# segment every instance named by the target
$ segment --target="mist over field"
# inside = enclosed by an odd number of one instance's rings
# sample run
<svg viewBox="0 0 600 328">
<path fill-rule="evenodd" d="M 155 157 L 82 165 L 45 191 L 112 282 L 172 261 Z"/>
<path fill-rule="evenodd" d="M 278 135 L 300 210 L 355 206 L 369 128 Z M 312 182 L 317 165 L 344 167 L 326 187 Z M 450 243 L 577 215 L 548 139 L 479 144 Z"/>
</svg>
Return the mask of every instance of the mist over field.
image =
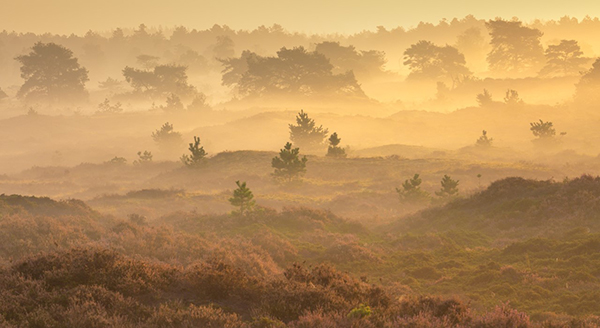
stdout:
<svg viewBox="0 0 600 328">
<path fill-rule="evenodd" d="M 600 32 L 599 5 L 590 2 L 481 4 L 473 1 L 426 1 L 419 5 L 381 0 L 377 3 L 339 2 L 274 3 L 270 1 L 186 3 L 182 1 L 89 2 L 25 0 L 0 14 L 0 281 L 0 327 L 382 327 L 600 327 Z"/>
</svg>

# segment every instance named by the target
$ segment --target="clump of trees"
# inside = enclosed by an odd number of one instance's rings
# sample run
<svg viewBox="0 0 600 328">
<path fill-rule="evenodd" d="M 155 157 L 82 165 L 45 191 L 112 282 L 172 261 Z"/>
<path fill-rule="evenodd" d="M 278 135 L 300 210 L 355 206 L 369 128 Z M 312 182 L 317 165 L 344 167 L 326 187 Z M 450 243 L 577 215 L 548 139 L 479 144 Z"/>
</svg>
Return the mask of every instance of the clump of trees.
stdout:
<svg viewBox="0 0 600 328">
<path fill-rule="evenodd" d="M 589 59 L 582 57 L 583 53 L 580 48 L 576 40 L 561 40 L 560 44 L 556 45 L 549 45 L 545 52 L 546 64 L 540 72 L 540 76 L 546 76 L 550 77 L 557 76 L 562 76 L 577 75 L 583 70 L 583 66 Z"/>
<path fill-rule="evenodd" d="M 147 96 L 152 99 L 168 97 L 174 94 L 182 98 L 191 98 L 196 94 L 196 90 L 193 86 L 188 84 L 188 78 L 185 66 L 171 65 L 159 65 L 151 69 L 138 69 L 126 66 L 123 70 L 123 76 L 133 89 L 135 94 L 139 94 Z"/>
<path fill-rule="evenodd" d="M 519 20 L 508 21 L 500 19 L 486 21 L 486 26 L 491 37 L 491 43 L 492 49 L 487 57 L 490 70 L 501 75 L 512 74 L 524 75 L 538 72 L 544 61 L 544 51 L 540 41 L 543 34 L 540 30 L 524 26 Z"/>
<path fill-rule="evenodd" d="M 381 51 L 372 50 L 368 51 L 359 51 L 353 46 L 343 46 L 338 42 L 327 41 L 316 44 L 314 51 L 325 55 L 333 66 L 333 74 L 342 74 L 351 70 L 361 80 L 367 80 L 381 75 L 385 73 L 384 66 L 386 62 L 385 53 Z"/>
<path fill-rule="evenodd" d="M 270 95 L 275 96 L 348 96 L 366 98 L 352 71 L 337 74 L 333 73 L 333 66 L 324 55 L 315 51 L 311 52 L 302 47 L 298 47 L 290 49 L 284 47 L 280 49 L 275 57 L 265 57 L 249 52 L 243 52 L 240 58 L 232 58 L 221 60 L 224 67 L 222 81 L 224 85 L 234 86 L 240 95 L 257 97 Z"/>
<path fill-rule="evenodd" d="M 200 138 L 194 135 L 194 142 L 189 144 L 189 150 L 191 155 L 184 154 L 181 158 L 182 163 L 186 166 L 190 168 L 197 168 L 204 164 L 205 158 L 207 154 L 203 147 L 204 146 L 200 146 Z"/>
<path fill-rule="evenodd" d="M 453 81 L 472 74 L 469 69 L 465 66 L 466 63 L 464 55 L 460 53 L 457 49 L 451 46 L 447 45 L 443 47 L 438 46 L 429 41 L 421 40 L 407 49 L 404 53 L 404 60 L 403 64 L 410 67 L 411 72 L 408 78 L 417 79 L 449 79 Z"/>
<path fill-rule="evenodd" d="M 289 124 L 290 135 L 290 139 L 292 142 L 300 147 L 309 151 L 321 151 L 325 146 L 325 140 L 329 131 L 321 125 L 317 126 L 315 121 L 308 116 L 308 114 L 301 110 L 296 117 L 296 125 Z"/>
<path fill-rule="evenodd" d="M 595 106 L 600 102 L 600 57 L 592 64 L 592 67 L 584 73 L 576 87 L 575 100 L 580 104 L 590 105 Z"/>
<path fill-rule="evenodd" d="M 85 84 L 88 80 L 88 72 L 86 68 L 80 66 L 78 59 L 74 57 L 72 51 L 58 44 L 37 42 L 32 48 L 32 51 L 26 55 L 21 55 L 15 58 L 21 65 L 21 76 L 25 81 L 18 91 L 17 96 L 27 100 L 35 100 L 55 102 L 62 101 L 80 101 L 86 99 L 88 94 L 85 88 Z"/>
<path fill-rule="evenodd" d="M 279 155 L 272 159 L 272 167 L 275 169 L 272 175 L 275 179 L 286 182 L 290 182 L 295 180 L 302 176 L 306 171 L 306 166 L 307 160 L 306 156 L 300 157 L 299 148 L 292 148 L 292 143 L 287 142 L 283 149 L 281 149 Z"/>
<path fill-rule="evenodd" d="M 339 143 L 341 142 L 341 137 L 340 139 L 335 131 L 330 137 L 328 140 L 329 140 L 329 145 L 327 155 L 328 157 L 339 158 L 345 158 L 347 155 L 344 148 L 339 147 Z"/>
<path fill-rule="evenodd" d="M 123 112 L 122 105 L 119 101 L 113 105 L 111 104 L 109 99 L 105 98 L 103 102 L 98 105 L 98 111 L 95 112 L 98 114 L 114 114 Z"/>
<path fill-rule="evenodd" d="M 254 196 L 251 190 L 247 187 L 246 182 L 241 182 L 241 184 L 239 180 L 235 184 L 239 187 L 233 191 L 233 197 L 229 199 L 230 204 L 233 206 L 239 207 L 239 214 L 243 215 L 253 210 L 255 203 L 254 199 L 253 201 Z"/>
</svg>

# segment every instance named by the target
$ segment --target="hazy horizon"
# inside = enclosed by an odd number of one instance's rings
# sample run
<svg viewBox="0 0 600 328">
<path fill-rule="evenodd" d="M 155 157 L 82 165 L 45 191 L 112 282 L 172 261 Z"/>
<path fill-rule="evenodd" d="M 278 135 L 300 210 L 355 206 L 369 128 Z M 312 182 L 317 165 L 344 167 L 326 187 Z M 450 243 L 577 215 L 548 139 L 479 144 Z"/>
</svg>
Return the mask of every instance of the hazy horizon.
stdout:
<svg viewBox="0 0 600 328">
<path fill-rule="evenodd" d="M 64 34 L 83 34 L 89 30 L 100 31 L 113 30 L 117 27 L 132 28 L 142 24 L 155 27 L 166 27 L 185 26 L 189 28 L 206 29 L 216 24 L 228 26 L 235 30 L 255 28 L 262 25 L 280 24 L 289 31 L 307 33 L 333 33 L 350 34 L 366 30 L 375 30 L 378 25 L 389 29 L 401 26 L 407 28 L 414 27 L 420 22 L 436 23 L 444 19 L 460 18 L 471 15 L 481 19 L 492 19 L 499 16 L 505 19 L 517 17 L 523 21 L 551 20 L 566 16 L 582 19 L 586 16 L 596 17 L 600 15 L 600 2 L 577 0 L 568 2 L 556 1 L 519 1 L 515 0 L 487 2 L 483 3 L 474 0 L 452 1 L 431 0 L 418 2 L 381 0 L 373 2 L 335 0 L 324 3 L 314 0 L 300 2 L 264 0 L 242 3 L 231 0 L 221 1 L 205 1 L 198 3 L 182 0 L 166 2 L 157 0 L 143 1 L 136 0 L 124 1 L 83 2 L 68 0 L 45 1 L 41 0 L 26 0 L 11 4 L 11 9 L 0 13 L 3 30 L 21 32 Z"/>
</svg>

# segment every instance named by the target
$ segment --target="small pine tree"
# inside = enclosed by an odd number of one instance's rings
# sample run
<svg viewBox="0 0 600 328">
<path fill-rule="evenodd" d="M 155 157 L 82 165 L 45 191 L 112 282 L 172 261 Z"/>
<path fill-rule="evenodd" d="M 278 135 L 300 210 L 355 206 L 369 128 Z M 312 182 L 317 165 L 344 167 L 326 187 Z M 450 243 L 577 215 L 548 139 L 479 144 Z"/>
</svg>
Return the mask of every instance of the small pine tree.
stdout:
<svg viewBox="0 0 600 328">
<path fill-rule="evenodd" d="M 115 157 L 110 160 L 110 161 L 104 163 L 110 164 L 117 165 L 125 165 L 127 161 L 125 158 L 116 156 Z"/>
<path fill-rule="evenodd" d="M 252 191 L 246 186 L 246 182 L 240 183 L 239 179 L 236 183 L 238 187 L 233 193 L 233 197 L 228 200 L 232 205 L 240 208 L 239 215 L 245 215 L 243 214 L 251 211 L 255 205 L 254 197 Z"/>
<path fill-rule="evenodd" d="M 291 143 L 287 142 L 283 149 L 280 150 L 279 156 L 272 158 L 272 167 L 276 170 L 271 174 L 277 179 L 289 182 L 297 178 L 306 172 L 306 166 L 307 160 L 306 156 L 299 158 L 299 148 L 293 148 Z"/>
<path fill-rule="evenodd" d="M 304 149 L 308 149 L 310 151 L 315 151 L 324 150 L 325 144 L 324 142 L 328 133 L 328 129 L 324 128 L 321 126 L 316 127 L 316 122 L 312 119 L 308 117 L 308 114 L 301 110 L 296 117 L 296 125 L 289 124 L 290 134 L 290 140 Z"/>
<path fill-rule="evenodd" d="M 104 114 L 119 113 L 123 111 L 121 102 L 117 102 L 115 105 L 111 105 L 109 100 L 110 99 L 106 98 L 103 102 L 98 105 L 98 111 L 95 112 L 98 114 Z"/>
<path fill-rule="evenodd" d="M 396 187 L 396 190 L 402 200 L 424 200 L 429 198 L 429 194 L 426 192 L 420 189 L 420 187 L 422 180 L 419 175 L 420 174 L 415 174 L 412 179 L 407 179 L 402 185 L 402 189 Z"/>
<path fill-rule="evenodd" d="M 161 106 L 161 107 L 164 111 L 171 112 L 182 111 L 184 108 L 184 106 L 180 98 L 180 97 L 175 94 L 172 93 L 171 95 L 167 97 L 166 102 L 166 106 Z"/>
<path fill-rule="evenodd" d="M 459 180 L 453 180 L 450 176 L 446 175 L 445 174 L 441 181 L 441 187 L 440 191 L 434 193 L 438 196 L 443 198 L 448 197 L 452 197 L 457 195 L 459 190 L 458 189 Z"/>
<path fill-rule="evenodd" d="M 482 147 L 491 147 L 493 140 L 493 138 L 488 138 L 487 135 L 487 131 L 485 130 L 482 131 L 482 137 L 481 135 L 477 141 L 476 140 L 476 145 Z"/>
<path fill-rule="evenodd" d="M 534 136 L 539 138 L 540 139 L 547 139 L 552 138 L 556 135 L 556 131 L 553 126 L 553 122 L 544 122 L 544 121 L 540 119 L 539 122 L 534 122 L 530 123 L 530 129 L 534 135 Z"/>
<path fill-rule="evenodd" d="M 202 165 L 207 154 L 204 149 L 204 148 L 200 146 L 200 138 L 195 136 L 194 137 L 194 142 L 189 144 L 189 151 L 191 152 L 191 156 L 186 154 L 182 155 L 181 160 L 187 167 L 193 168 L 197 168 Z"/>
<path fill-rule="evenodd" d="M 140 150 L 137 154 L 138 155 L 138 159 L 133 162 L 134 165 L 144 165 L 152 162 L 153 158 L 153 157 L 152 153 L 148 151 L 144 151 L 143 154 Z"/>
<path fill-rule="evenodd" d="M 335 132 L 330 136 L 329 140 L 328 138 L 330 144 L 328 148 L 327 156 L 337 158 L 345 158 L 346 154 L 344 149 L 338 146 L 341 141 L 336 132 Z"/>
<path fill-rule="evenodd" d="M 167 121 L 161 128 L 152 133 L 152 138 L 158 145 L 161 150 L 170 150 L 179 146 L 183 143 L 181 133 L 174 131 L 174 126 Z"/>
<path fill-rule="evenodd" d="M 477 101 L 480 107 L 485 107 L 491 105 L 493 102 L 492 95 L 486 88 L 485 90 L 484 88 L 483 93 L 477 95 L 476 98 Z"/>
<path fill-rule="evenodd" d="M 512 89 L 508 89 L 506 92 L 505 96 L 504 101 L 507 105 L 520 105 L 524 103 L 522 99 L 519 96 L 519 95 L 517 91 Z"/>
</svg>

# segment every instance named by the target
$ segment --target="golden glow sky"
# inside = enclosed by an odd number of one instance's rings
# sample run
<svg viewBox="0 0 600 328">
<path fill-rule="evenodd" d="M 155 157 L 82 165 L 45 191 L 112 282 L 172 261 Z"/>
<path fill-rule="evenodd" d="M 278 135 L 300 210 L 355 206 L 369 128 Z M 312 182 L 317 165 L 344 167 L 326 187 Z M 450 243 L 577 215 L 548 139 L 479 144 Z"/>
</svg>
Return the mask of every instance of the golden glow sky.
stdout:
<svg viewBox="0 0 600 328">
<path fill-rule="evenodd" d="M 371 30 L 380 25 L 390 28 L 398 26 L 411 27 L 422 21 L 437 23 L 442 18 L 451 19 L 455 17 L 461 18 L 469 14 L 486 19 L 497 17 L 509 18 L 516 16 L 525 21 L 536 19 L 555 19 L 567 15 L 579 18 L 600 16 L 600 0 L 502 0 L 374 0 L 370 1 L 344 0 L 143 0 L 0 0 L 3 8 L 0 12 L 0 30 L 27 32 L 48 32 L 66 34 L 74 33 L 81 34 L 88 30 L 107 31 L 119 27 L 135 27 L 142 23 L 151 26 L 173 27 L 181 25 L 201 29 L 209 28 L 214 24 L 225 24 L 235 29 L 252 29 L 260 25 L 282 24 L 289 31 L 310 32 L 329 32 L 352 33 L 366 29 Z"/>
</svg>

